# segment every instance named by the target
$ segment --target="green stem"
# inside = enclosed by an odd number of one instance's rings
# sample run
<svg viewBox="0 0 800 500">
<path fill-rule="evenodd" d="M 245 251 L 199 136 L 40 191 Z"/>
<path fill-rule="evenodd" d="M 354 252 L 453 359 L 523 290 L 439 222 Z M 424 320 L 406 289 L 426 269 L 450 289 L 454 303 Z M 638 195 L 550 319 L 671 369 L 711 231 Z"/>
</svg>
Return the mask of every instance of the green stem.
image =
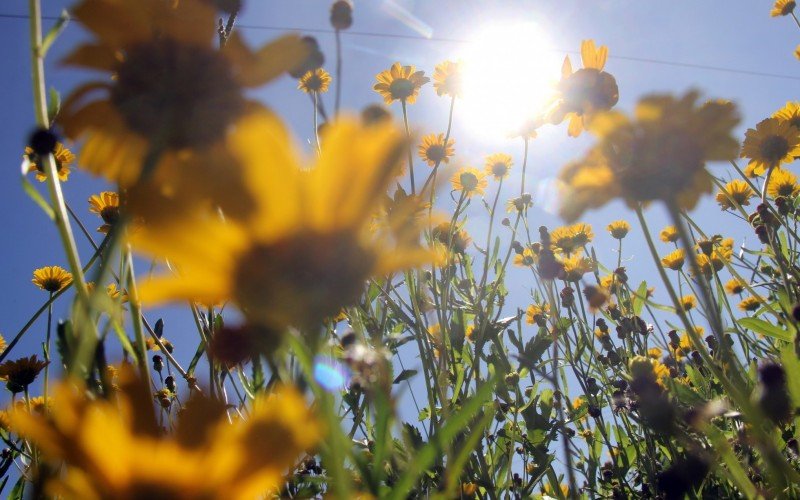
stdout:
<svg viewBox="0 0 800 500">
<path fill-rule="evenodd" d="M 402 99 L 401 101 L 404 125 L 407 139 L 408 141 L 408 165 L 410 177 L 411 191 L 412 195 L 416 195 L 415 181 L 413 163 L 412 144 L 408 120 L 407 107 L 406 100 Z"/>
<path fill-rule="evenodd" d="M 142 377 L 149 384 L 150 378 L 149 365 L 147 357 L 147 349 L 141 320 L 142 318 L 141 307 L 134 269 L 132 255 L 130 247 L 128 247 L 125 258 L 127 266 L 127 270 L 130 312 L 137 346 L 137 361 Z"/>
</svg>

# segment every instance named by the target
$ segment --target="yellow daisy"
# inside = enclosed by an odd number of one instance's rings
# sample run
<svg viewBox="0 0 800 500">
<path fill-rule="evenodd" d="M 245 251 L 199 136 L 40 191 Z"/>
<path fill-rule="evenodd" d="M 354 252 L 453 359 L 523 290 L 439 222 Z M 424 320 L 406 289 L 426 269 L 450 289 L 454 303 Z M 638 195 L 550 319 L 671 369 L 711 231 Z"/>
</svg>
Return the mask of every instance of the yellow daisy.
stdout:
<svg viewBox="0 0 800 500">
<path fill-rule="evenodd" d="M 564 59 L 561 81 L 558 86 L 560 100 L 551 114 L 551 120 L 555 123 L 561 123 L 564 119 L 569 118 L 568 134 L 573 137 L 577 137 L 585 128 L 588 120 L 594 113 L 611 109 L 617 103 L 619 95 L 617 83 L 614 77 L 603 70 L 607 59 L 608 51 L 606 46 L 596 47 L 594 40 L 583 40 L 581 46 L 581 55 L 583 68 L 573 72 L 571 61 L 568 56 Z"/>
<path fill-rule="evenodd" d="M 797 182 L 797 177 L 789 171 L 784 169 L 772 171 L 767 188 L 767 192 L 772 198 L 783 197 L 795 197 L 800 191 L 800 187 Z"/>
<path fill-rule="evenodd" d="M 433 83 L 436 93 L 440 96 L 447 95 L 451 97 L 460 97 L 462 90 L 462 78 L 461 63 L 447 60 L 437 65 L 434 70 Z"/>
<path fill-rule="evenodd" d="M 696 299 L 694 295 L 686 295 L 680 298 L 680 304 L 684 312 L 685 311 L 690 311 L 691 309 L 695 308 L 697 303 Z"/>
<path fill-rule="evenodd" d="M 315 445 L 322 436 L 321 426 L 308 408 L 305 399 L 292 387 L 282 387 L 269 396 L 258 395 L 246 419 L 240 417 L 229 424 L 224 404 L 194 396 L 177 416 L 177 429 L 174 435 L 164 435 L 156 420 L 147 386 L 122 375 L 121 389 L 112 400 L 101 398 L 87 400 L 83 391 L 64 381 L 56 387 L 52 403 L 53 411 L 48 415 L 18 410 L 9 412 L 10 428 L 36 446 L 46 461 L 58 469 L 59 473 L 44 478 L 47 495 L 69 498 L 255 498 L 280 487 L 284 481 L 285 470 L 293 466 L 301 455 Z"/>
<path fill-rule="evenodd" d="M 423 85 L 431 80 L 424 76 L 424 71 L 416 71 L 413 65 L 403 66 L 398 62 L 393 64 L 391 68 L 376 75 L 377 82 L 372 88 L 383 97 L 386 104 L 390 104 L 396 100 L 410 104 L 415 102 L 420 89 Z"/>
<path fill-rule="evenodd" d="M 562 279 L 569 282 L 578 282 L 583 276 L 583 275 L 594 270 L 594 266 L 591 259 L 579 256 L 575 256 L 566 258 L 562 261 L 564 273 Z"/>
<path fill-rule="evenodd" d="M 677 271 L 683 267 L 685 260 L 685 254 L 683 249 L 677 249 L 672 252 L 661 259 L 661 263 L 667 268 Z"/>
<path fill-rule="evenodd" d="M 57 141 L 53 154 L 58 175 L 59 180 L 63 182 L 68 180 L 71 165 L 75 160 L 75 155 L 61 143 Z M 28 164 L 28 172 L 36 172 L 36 179 L 40 182 L 44 182 L 47 177 L 41 160 L 31 147 L 26 147 L 24 157 Z"/>
<path fill-rule="evenodd" d="M 451 183 L 453 190 L 462 192 L 467 198 L 471 198 L 475 194 L 483 195 L 488 184 L 485 173 L 471 167 L 466 167 L 455 173 L 451 179 Z"/>
<path fill-rule="evenodd" d="M 530 248 L 526 248 L 519 254 L 515 255 L 513 262 L 515 266 L 524 267 L 529 267 L 535 264 L 537 259 L 535 258 L 537 257 L 534 253 Z"/>
<path fill-rule="evenodd" d="M 90 207 L 89 211 L 98 215 L 102 218 L 104 224 L 97 229 L 98 232 L 107 233 L 120 218 L 120 204 L 119 195 L 115 192 L 105 191 L 98 194 L 93 195 L 88 199 Z"/>
<path fill-rule="evenodd" d="M 787 121 L 776 118 L 768 118 L 758 123 L 755 129 L 748 129 L 745 135 L 745 139 L 742 145 L 741 157 L 750 159 L 749 165 L 752 165 L 753 174 L 759 176 L 763 174 L 770 168 L 780 168 L 782 164 L 793 161 L 795 156 L 800 156 L 800 131 Z"/>
<path fill-rule="evenodd" d="M 677 242 L 679 238 L 679 234 L 677 228 L 674 226 L 667 226 L 660 231 L 659 236 L 662 241 L 666 243 L 672 243 Z"/>
<path fill-rule="evenodd" d="M 726 184 L 716 195 L 715 198 L 720 207 L 724 210 L 734 209 L 737 205 L 742 207 L 750 204 L 750 199 L 757 195 L 748 183 L 740 179 L 736 179 Z"/>
<path fill-rule="evenodd" d="M 550 232 L 551 249 L 556 252 L 562 253 L 568 256 L 575 252 L 582 250 L 575 240 L 571 226 L 561 226 L 554 229 Z"/>
<path fill-rule="evenodd" d="M 569 229 L 572 234 L 573 240 L 577 246 L 582 247 L 593 241 L 594 235 L 592 228 L 592 226 L 586 223 L 577 223 L 570 226 Z"/>
<path fill-rule="evenodd" d="M 792 13 L 796 5 L 795 0 L 776 0 L 770 12 L 770 16 L 773 17 L 786 16 Z"/>
<path fill-rule="evenodd" d="M 369 276 L 384 275 L 432 260 L 432 253 L 413 244 L 401 236 L 404 230 L 419 230 L 408 226 L 408 218 L 394 218 L 405 226 L 374 231 L 373 214 L 381 208 L 387 188 L 394 178 L 404 146 L 403 133 L 390 122 L 364 126 L 351 119 L 341 119 L 324 130 L 321 140 L 322 148 L 319 158 L 311 168 L 299 163 L 289 135 L 281 122 L 268 113 L 249 115 L 229 137 L 227 147 L 240 164 L 256 204 L 248 220 L 225 220 L 200 214 L 194 218 L 154 227 L 146 226 L 132 236 L 136 248 L 166 258 L 181 274 L 157 277 L 142 286 L 141 294 L 144 302 L 187 299 L 207 303 L 233 301 L 252 323 L 274 328 L 289 325 L 313 325 L 355 301 Z M 241 196 L 235 192 L 219 196 Z"/>
<path fill-rule="evenodd" d="M 605 112 L 597 115 L 591 120 L 590 131 L 599 138 L 599 142 L 578 166 L 568 166 L 570 174 L 563 193 L 561 215 L 573 220 L 584 211 L 617 197 L 621 198 L 632 208 L 642 203 L 659 200 L 676 204 L 679 208 L 690 209 L 696 205 L 702 193 L 711 192 L 713 183 L 704 163 L 710 161 L 732 160 L 738 151 L 738 142 L 731 134 L 739 120 L 734 105 L 728 102 L 710 101 L 697 106 L 698 93 L 690 92 L 679 98 L 668 95 L 652 95 L 639 101 L 632 119 L 619 112 Z M 588 195 L 582 191 L 598 189 L 590 185 L 582 185 L 575 182 L 579 171 L 584 170 L 593 177 L 597 177 L 605 168 L 612 177 L 599 195 Z M 598 201 L 591 196 L 600 196 Z"/>
<path fill-rule="evenodd" d="M 610 223 L 607 227 L 607 229 L 613 238 L 620 240 L 624 238 L 629 232 L 631 228 L 630 224 L 624 220 L 618 220 Z"/>
<path fill-rule="evenodd" d="M 443 162 L 448 164 L 450 159 L 454 154 L 454 140 L 448 138 L 446 145 L 444 134 L 439 134 L 430 134 L 423 137 L 418 149 L 418 153 L 421 158 L 428 163 L 429 166 L 433 167 Z"/>
<path fill-rule="evenodd" d="M 788 101 L 786 105 L 774 113 L 771 117 L 786 122 L 800 130 L 800 102 L 794 101 Z"/>
<path fill-rule="evenodd" d="M 59 266 L 47 266 L 34 270 L 32 282 L 41 289 L 53 293 L 57 292 L 71 284 L 73 278 L 71 273 Z"/>
<path fill-rule="evenodd" d="M 153 147 L 163 152 L 149 174 L 165 182 L 190 181 L 206 163 L 204 151 L 223 140 L 228 129 L 254 105 L 245 99 L 243 89 L 261 86 L 303 61 L 308 49 L 297 34 L 285 36 L 255 51 L 250 50 L 235 31 L 220 51 L 217 47 L 217 14 L 213 5 L 203 0 L 183 0 L 175 6 L 162 0 L 81 0 L 70 12 L 94 37 L 65 57 L 65 64 L 107 73 L 103 78 L 78 87 L 65 101 L 59 120 L 69 138 L 82 141 L 81 166 L 127 188 L 139 180 L 144 160 Z M 175 171 L 178 159 L 187 157 L 187 150 L 199 153 L 179 176 Z"/>
<path fill-rule="evenodd" d="M 485 164 L 485 170 L 488 175 L 492 175 L 496 181 L 508 177 L 513 161 L 510 155 L 503 153 L 495 153 L 486 157 Z"/>
<path fill-rule="evenodd" d="M 738 305 L 738 308 L 743 311 L 748 312 L 753 312 L 757 310 L 761 307 L 762 302 L 757 298 L 753 296 L 744 298 Z"/>
<path fill-rule="evenodd" d="M 727 293 L 731 295 L 737 295 L 742 293 L 745 289 L 744 283 L 740 280 L 736 278 L 733 278 L 725 283 L 724 287 Z"/>
<path fill-rule="evenodd" d="M 526 310 L 526 322 L 531 325 L 538 324 L 545 319 L 550 312 L 550 307 L 549 303 L 540 304 L 530 304 Z"/>
<path fill-rule="evenodd" d="M 647 350 L 647 356 L 652 359 L 660 359 L 663 353 L 662 349 L 658 347 L 654 347 Z"/>
<path fill-rule="evenodd" d="M 321 67 L 307 72 L 299 79 L 297 88 L 301 90 L 305 93 L 310 94 L 315 92 L 320 93 L 324 93 L 328 91 L 332 79 L 329 73 Z"/>
</svg>

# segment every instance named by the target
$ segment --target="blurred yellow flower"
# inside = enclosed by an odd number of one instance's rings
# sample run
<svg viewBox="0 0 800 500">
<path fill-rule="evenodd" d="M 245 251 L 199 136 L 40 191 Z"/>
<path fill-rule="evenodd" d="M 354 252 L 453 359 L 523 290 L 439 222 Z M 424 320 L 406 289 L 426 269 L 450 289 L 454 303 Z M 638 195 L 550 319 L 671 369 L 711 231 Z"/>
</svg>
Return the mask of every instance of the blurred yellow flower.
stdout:
<svg viewBox="0 0 800 500">
<path fill-rule="evenodd" d="M 161 0 L 81 0 L 70 12 L 94 37 L 65 57 L 65 64 L 107 73 L 103 78 L 80 86 L 66 99 L 59 120 L 69 138 L 84 140 L 81 155 L 81 167 L 128 187 L 139 181 L 145 159 L 154 148 L 162 153 L 157 164 L 148 166 L 155 175 L 166 176 L 186 150 L 203 151 L 221 141 L 230 127 L 252 106 L 243 95 L 243 88 L 260 86 L 294 67 L 305 57 L 307 49 L 298 35 L 287 35 L 255 51 L 250 51 L 236 31 L 232 33 L 222 50 L 217 49 L 217 14 L 213 5 L 203 0 L 183 0 L 175 6 Z M 204 154 L 198 154 L 181 177 L 190 180 L 204 165 Z M 99 98 L 89 100 L 99 92 Z"/>
<path fill-rule="evenodd" d="M 483 195 L 488 184 L 485 173 L 471 167 L 466 167 L 455 173 L 451 179 L 451 184 L 454 191 L 461 191 L 466 198 L 470 198 L 475 194 Z"/>
<path fill-rule="evenodd" d="M 679 234 L 677 228 L 674 226 L 667 226 L 660 231 L 659 236 L 662 241 L 666 243 L 672 243 L 677 242 L 679 238 Z"/>
<path fill-rule="evenodd" d="M 320 93 L 324 93 L 328 91 L 332 79 L 329 73 L 324 68 L 318 68 L 314 70 L 306 72 L 298 81 L 298 89 L 302 90 L 304 93 L 311 94 L 315 92 Z"/>
<path fill-rule="evenodd" d="M 780 196 L 785 197 L 795 197 L 800 191 L 800 187 L 797 182 L 797 177 L 789 171 L 784 169 L 780 169 L 772 172 L 770 176 L 767 188 L 767 192 L 771 197 L 776 198 Z"/>
<path fill-rule="evenodd" d="M 550 233 L 551 243 L 551 249 L 562 254 L 569 256 L 574 253 L 582 251 L 584 246 L 593 240 L 594 234 L 591 225 L 584 223 L 577 223 L 569 226 L 562 226 L 555 229 Z"/>
<path fill-rule="evenodd" d="M 715 198 L 720 207 L 724 210 L 734 209 L 737 205 L 742 207 L 750 204 L 750 199 L 756 195 L 755 191 L 750 187 L 748 183 L 740 179 L 735 179 L 728 183 L 721 189 L 717 193 Z"/>
<path fill-rule="evenodd" d="M 780 168 L 782 164 L 793 161 L 795 156 L 800 156 L 800 131 L 788 121 L 775 118 L 768 118 L 758 123 L 755 129 L 748 129 L 745 136 L 740 155 L 741 157 L 750 159 L 749 165 L 752 166 L 753 174 L 759 176 L 763 174 L 770 168 Z"/>
<path fill-rule="evenodd" d="M 576 255 L 576 256 L 564 258 L 562 262 L 564 273 L 562 277 L 563 280 L 569 282 L 578 282 L 583 276 L 583 275 L 594 270 L 594 266 L 592 260 L 585 257 L 581 257 Z"/>
<path fill-rule="evenodd" d="M 88 400 L 80 389 L 64 381 L 55 388 L 51 416 L 17 410 L 9 412 L 10 428 L 34 444 L 53 465 L 64 463 L 58 473 L 44 478 L 46 493 L 71 498 L 226 498 L 242 499 L 258 497 L 281 486 L 286 467 L 291 467 L 301 454 L 316 444 L 322 435 L 320 424 L 308 409 L 304 398 L 291 387 L 280 387 L 270 396 L 258 395 L 246 420 L 237 418 L 230 424 L 223 404 L 197 396 L 189 401 L 177 419 L 177 432 L 172 436 L 164 436 L 159 430 L 146 385 L 125 380 L 116 401 L 102 399 Z"/>
<path fill-rule="evenodd" d="M 454 140 L 448 138 L 446 146 L 444 134 L 430 134 L 423 137 L 419 146 L 418 151 L 420 158 L 427 162 L 429 166 L 433 167 L 441 163 L 448 163 L 450 159 L 454 154 Z"/>
<path fill-rule="evenodd" d="M 529 267 L 535 264 L 537 259 L 535 258 L 537 257 L 530 248 L 524 248 L 522 253 L 515 255 L 513 262 L 515 266 L 524 267 Z"/>
<path fill-rule="evenodd" d="M 770 16 L 773 17 L 785 16 L 791 14 L 795 8 L 796 4 L 795 0 L 776 0 L 770 12 Z"/>
<path fill-rule="evenodd" d="M 37 286 L 43 290 L 53 293 L 57 292 L 66 287 L 72 283 L 73 277 L 71 273 L 59 266 L 47 266 L 34 270 L 32 282 Z"/>
<path fill-rule="evenodd" d="M 678 271 L 683 267 L 685 260 L 685 255 L 684 250 L 679 248 L 665 256 L 661 259 L 661 263 L 666 267 L 672 270 Z"/>
<path fill-rule="evenodd" d="M 143 284 L 141 294 L 144 302 L 190 299 L 208 304 L 232 300 L 253 323 L 270 327 L 311 324 L 337 313 L 342 307 L 355 301 L 369 276 L 382 275 L 433 260 L 433 253 L 402 237 L 402 232 L 418 230 L 408 226 L 410 218 L 398 217 L 391 219 L 402 227 L 385 227 L 373 224 L 373 214 L 381 209 L 386 197 L 386 189 L 394 178 L 405 142 L 401 131 L 391 121 L 365 126 L 344 117 L 324 129 L 321 139 L 321 154 L 311 169 L 300 164 L 288 133 L 281 122 L 269 113 L 249 115 L 228 138 L 228 147 L 241 166 L 256 205 L 247 220 L 224 220 L 201 213 L 175 222 L 154 227 L 146 226 L 132 236 L 135 248 L 167 259 L 180 273 L 157 277 Z M 243 195 L 236 191 L 219 193 L 219 197 Z"/>
<path fill-rule="evenodd" d="M 785 106 L 773 113 L 772 118 L 776 118 L 780 121 L 787 122 L 800 130 L 800 102 L 794 101 L 788 101 Z"/>
<path fill-rule="evenodd" d="M 492 175 L 495 180 L 500 180 L 508 177 L 513 161 L 510 155 L 503 153 L 494 153 L 486 157 L 485 164 L 485 170 L 488 175 Z"/>
<path fill-rule="evenodd" d="M 737 295 L 742 293 L 745 289 L 744 283 L 740 280 L 736 278 L 733 278 L 725 283 L 724 287 L 727 293 L 733 295 Z"/>
<path fill-rule="evenodd" d="M 377 82 L 372 88 L 383 97 L 386 104 L 391 104 L 395 99 L 412 105 L 415 102 L 420 89 L 425 84 L 431 80 L 424 76 L 424 71 L 416 71 L 414 66 L 410 65 L 406 66 L 402 66 L 399 62 L 395 62 L 391 68 L 376 75 Z"/>
<path fill-rule="evenodd" d="M 447 60 L 435 66 L 433 78 L 434 82 L 433 84 L 438 96 L 447 95 L 451 97 L 460 97 L 462 89 L 462 76 L 461 63 Z"/>
<path fill-rule="evenodd" d="M 680 298 L 680 304 L 683 310 L 687 312 L 695 308 L 697 303 L 696 299 L 694 295 L 686 295 Z"/>
<path fill-rule="evenodd" d="M 631 228 L 630 224 L 624 220 L 618 220 L 610 223 L 607 227 L 608 232 L 610 233 L 613 238 L 620 240 L 624 238 L 629 232 Z"/>
<path fill-rule="evenodd" d="M 90 206 L 89 211 L 98 215 L 102 218 L 104 224 L 97 229 L 98 232 L 107 233 L 120 218 L 120 204 L 119 195 L 115 192 L 105 191 L 98 194 L 91 195 L 88 201 Z"/>
<path fill-rule="evenodd" d="M 648 357 L 654 359 L 660 359 L 663 353 L 662 349 L 658 347 L 654 347 L 649 349 L 648 348 L 647 355 Z"/>
<path fill-rule="evenodd" d="M 762 305 L 762 301 L 757 298 L 758 297 L 750 296 L 745 298 L 738 304 L 738 308 L 743 311 L 749 312 L 753 312 L 759 309 Z"/>
<path fill-rule="evenodd" d="M 580 164 L 566 167 L 570 173 L 564 180 L 561 214 L 571 221 L 587 209 L 601 205 L 619 196 L 632 208 L 644 202 L 661 200 L 685 209 L 693 209 L 703 192 L 711 192 L 712 184 L 711 177 L 705 168 L 706 161 L 733 160 L 738 150 L 738 143 L 731 133 L 739 119 L 734 106 L 731 102 L 710 101 L 698 106 L 696 102 L 699 96 L 695 91 L 678 98 L 668 95 L 652 95 L 639 101 L 632 118 L 618 112 L 606 112 L 598 114 L 591 120 L 590 132 L 598 136 L 599 141 Z M 582 169 L 596 179 L 600 173 L 607 184 L 601 187 L 581 184 L 575 181 Z M 593 196 L 584 193 L 587 189 L 598 190 Z"/>
<path fill-rule="evenodd" d="M 538 324 L 546 319 L 548 314 L 550 313 L 550 307 L 549 303 L 545 303 L 541 304 L 530 304 L 526 310 L 526 320 L 527 324 Z"/>
<path fill-rule="evenodd" d="M 609 52 L 606 46 L 596 47 L 593 40 L 583 40 L 581 46 L 581 56 L 584 67 L 573 72 L 569 56 L 565 57 L 562 69 L 562 77 L 558 87 L 560 100 L 551 113 L 551 122 L 560 123 L 565 119 L 569 118 L 568 134 L 573 137 L 577 137 L 586 127 L 588 120 L 594 113 L 611 109 L 617 103 L 619 94 L 617 83 L 614 77 L 603 70 Z"/>
<path fill-rule="evenodd" d="M 54 158 L 59 180 L 63 182 L 67 181 L 71 172 L 70 167 L 75 160 L 75 155 L 61 143 L 57 142 L 52 154 Z M 28 164 L 28 172 L 35 172 L 36 179 L 40 182 L 44 182 L 47 177 L 41 160 L 31 147 L 25 147 L 24 157 Z"/>
</svg>

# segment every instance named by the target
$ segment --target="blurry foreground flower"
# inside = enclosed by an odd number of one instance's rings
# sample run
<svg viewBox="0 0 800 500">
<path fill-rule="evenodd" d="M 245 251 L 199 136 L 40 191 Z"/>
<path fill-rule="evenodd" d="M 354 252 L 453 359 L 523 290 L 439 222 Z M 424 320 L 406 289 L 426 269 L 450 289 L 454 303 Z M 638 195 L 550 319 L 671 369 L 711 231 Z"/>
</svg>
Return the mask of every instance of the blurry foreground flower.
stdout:
<svg viewBox="0 0 800 500">
<path fill-rule="evenodd" d="M 593 40 L 584 40 L 581 45 L 581 56 L 584 67 L 574 72 L 569 57 L 565 57 L 562 69 L 562 79 L 558 86 L 561 100 L 552 112 L 551 116 L 554 123 L 561 123 L 565 118 L 569 118 L 568 134 L 573 137 L 577 137 L 586 127 L 587 121 L 594 113 L 611 109 L 618 102 L 618 88 L 615 78 L 603 70 L 607 58 L 608 50 L 606 46 L 596 47 Z"/>
<path fill-rule="evenodd" d="M 106 77 L 80 86 L 67 99 L 63 108 L 61 122 L 68 137 L 84 140 L 80 164 L 94 174 L 99 174 L 124 186 L 131 186 L 139 180 L 144 159 L 152 149 L 163 150 L 160 162 L 150 167 L 160 171 L 176 161 L 181 150 L 203 150 L 221 141 L 227 131 L 250 107 L 243 94 L 244 88 L 261 86 L 296 65 L 306 55 L 306 48 L 296 35 L 285 36 L 255 51 L 250 50 L 235 31 L 220 51 L 213 45 L 217 38 L 216 13 L 212 3 L 201 0 L 181 0 L 176 6 L 161 0 L 82 0 L 70 12 L 94 35 L 94 39 L 78 47 L 63 61 L 68 65 L 105 72 L 115 78 Z M 202 165 L 203 154 L 191 164 L 195 171 Z M 85 102 L 99 92 L 99 98 Z"/>
<path fill-rule="evenodd" d="M 9 414 L 12 429 L 36 445 L 53 465 L 65 464 L 59 473 L 45 479 L 46 493 L 71 498 L 254 498 L 280 487 L 285 472 L 303 452 L 315 445 L 321 436 L 320 426 L 309 410 L 303 397 L 290 387 L 278 388 L 274 395 L 257 397 L 246 420 L 236 419 L 230 424 L 223 404 L 197 396 L 189 401 L 177 420 L 177 430 L 173 436 L 163 436 L 151 409 L 150 395 L 146 386 L 127 375 L 121 383 L 123 389 L 115 400 L 88 400 L 79 388 L 65 382 L 55 387 L 52 416 L 16 411 Z"/>
<path fill-rule="evenodd" d="M 398 63 L 394 63 L 391 68 L 376 75 L 377 82 L 372 88 L 383 97 L 386 104 L 391 104 L 395 99 L 412 105 L 415 102 L 420 89 L 423 85 L 427 83 L 430 79 L 424 76 L 424 71 L 415 71 L 415 66 L 403 66 Z"/>
<path fill-rule="evenodd" d="M 317 68 L 304 74 L 298 81 L 298 88 L 304 92 L 310 94 L 317 92 L 318 93 L 323 93 L 327 92 L 332 79 L 329 73 L 325 70 L 321 68 Z"/>
<path fill-rule="evenodd" d="M 75 155 L 58 141 L 52 154 L 54 158 L 59 180 L 63 182 L 68 180 L 71 165 L 75 160 Z M 24 157 L 28 164 L 28 171 L 36 173 L 36 179 L 40 182 L 44 182 L 47 177 L 40 156 L 30 147 L 26 147 Z"/>
<path fill-rule="evenodd" d="M 372 217 L 384 199 L 387 186 L 394 178 L 404 143 L 400 130 L 388 121 L 364 127 L 349 119 L 342 119 L 326 128 L 321 139 L 321 157 L 311 169 L 299 163 L 290 138 L 282 123 L 267 113 L 249 116 L 230 137 L 228 147 L 241 164 L 256 205 L 248 220 L 224 222 L 218 218 L 200 216 L 156 228 L 144 228 L 133 236 L 136 248 L 168 259 L 180 271 L 179 275 L 163 275 L 143 284 L 141 294 L 144 302 L 188 299 L 210 304 L 232 299 L 253 324 L 279 328 L 289 325 L 313 325 L 356 300 L 369 276 L 385 274 L 433 260 L 430 252 L 407 243 L 411 239 L 398 236 L 404 231 L 415 230 L 406 226 L 375 233 L 370 231 Z M 219 196 L 241 196 L 236 191 Z M 407 224 L 408 218 L 396 217 Z"/>
<path fill-rule="evenodd" d="M 72 274 L 59 266 L 48 266 L 37 269 L 33 272 L 33 278 L 31 282 L 43 290 L 53 293 L 57 292 L 71 284 L 73 278 Z"/>
<path fill-rule="evenodd" d="M 590 131 L 599 137 L 600 141 L 581 162 L 566 166 L 561 173 L 564 201 L 560 213 L 566 220 L 573 220 L 581 215 L 586 209 L 598 207 L 617 197 L 622 198 L 632 208 L 641 203 L 660 200 L 688 210 L 695 206 L 702 193 L 711 191 L 712 185 L 711 177 L 705 168 L 706 161 L 733 160 L 738 150 L 738 143 L 730 134 L 739 120 L 735 107 L 729 102 L 713 101 L 697 106 L 698 93 L 689 92 L 680 98 L 667 95 L 653 95 L 643 99 L 637 104 L 633 119 L 618 112 L 608 112 L 597 115 L 591 122 Z"/>
<path fill-rule="evenodd" d="M 776 118 L 768 118 L 758 123 L 755 129 L 747 129 L 742 147 L 740 157 L 750 159 L 749 165 L 752 169 L 754 175 L 759 176 L 763 174 L 770 168 L 780 168 L 782 164 L 793 161 L 795 156 L 800 156 L 800 131 L 789 122 Z"/>
<path fill-rule="evenodd" d="M 453 143 L 454 145 L 454 139 L 448 139 L 446 145 L 444 135 L 443 133 L 438 134 L 430 134 L 423 137 L 418 149 L 418 154 L 429 166 L 433 167 L 443 162 L 447 164 L 454 153 Z"/>
<path fill-rule="evenodd" d="M 461 96 L 462 86 L 462 76 L 461 63 L 447 60 L 435 66 L 433 78 L 434 80 L 434 85 L 437 95 L 441 96 L 446 95 L 454 98 Z"/>
</svg>

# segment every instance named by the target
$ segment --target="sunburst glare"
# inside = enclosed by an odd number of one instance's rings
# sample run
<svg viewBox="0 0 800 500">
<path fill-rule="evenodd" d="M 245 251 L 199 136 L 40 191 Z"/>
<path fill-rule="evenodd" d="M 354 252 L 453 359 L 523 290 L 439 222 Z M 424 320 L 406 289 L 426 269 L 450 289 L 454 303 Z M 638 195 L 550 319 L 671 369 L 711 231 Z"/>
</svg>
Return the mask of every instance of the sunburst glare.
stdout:
<svg viewBox="0 0 800 500">
<path fill-rule="evenodd" d="M 553 89 L 560 76 L 560 61 L 540 27 L 533 23 L 494 24 L 479 32 L 473 39 L 473 43 L 466 47 L 462 59 L 464 63 L 464 86 L 463 113 L 470 126 L 480 130 L 483 135 L 490 134 L 506 136 L 518 130 L 525 122 L 534 118 L 539 114 L 553 95 Z"/>
</svg>

